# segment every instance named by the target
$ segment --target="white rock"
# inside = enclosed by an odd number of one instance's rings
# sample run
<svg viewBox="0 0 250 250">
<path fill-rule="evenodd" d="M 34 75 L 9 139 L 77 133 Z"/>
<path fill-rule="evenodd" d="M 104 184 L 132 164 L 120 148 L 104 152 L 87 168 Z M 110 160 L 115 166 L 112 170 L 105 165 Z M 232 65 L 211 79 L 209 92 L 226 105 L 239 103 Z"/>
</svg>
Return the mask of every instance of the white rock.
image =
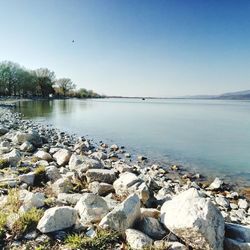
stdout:
<svg viewBox="0 0 250 250">
<path fill-rule="evenodd" d="M 65 206 L 61 207 L 54 207 L 49 209 L 45 211 L 44 215 L 40 220 L 38 224 L 37 229 L 43 233 L 47 233 L 56 231 L 68 228 L 72 226 L 76 223 L 77 217 L 77 212 L 75 209 L 68 206 Z"/>
<path fill-rule="evenodd" d="M 133 229 L 128 229 L 125 231 L 126 237 L 126 239 L 130 247 L 134 250 L 139 250 L 147 248 L 150 248 L 153 244 L 153 240 L 145 234 L 137 230 Z"/>
<path fill-rule="evenodd" d="M 27 141 L 31 143 L 36 146 L 41 146 L 42 144 L 42 140 L 38 133 L 37 133 L 33 131 L 32 131 L 28 133 L 18 132 L 13 136 L 12 141 L 17 144 L 21 144 Z"/>
<path fill-rule="evenodd" d="M 73 189 L 73 186 L 70 180 L 66 178 L 63 178 L 59 179 L 51 185 L 52 189 L 53 192 L 58 195 L 60 193 L 67 193 Z"/>
<path fill-rule="evenodd" d="M 101 221 L 101 220 L 109 211 L 106 201 L 101 197 L 97 195 L 90 193 L 84 193 L 76 205 L 75 208 L 78 212 L 80 216 L 80 222 L 85 226 L 92 224 L 90 223 L 95 223 Z"/>
<path fill-rule="evenodd" d="M 222 197 L 216 197 L 215 200 L 218 205 L 226 208 L 229 207 L 229 202 L 226 198 Z"/>
<path fill-rule="evenodd" d="M 239 199 L 238 204 L 239 208 L 245 209 L 245 211 L 248 207 L 248 203 L 247 200 L 243 199 Z"/>
<path fill-rule="evenodd" d="M 32 143 L 31 143 L 27 141 L 25 143 L 24 141 L 20 147 L 21 152 L 22 151 L 28 152 L 32 152 L 36 149 L 35 148 Z"/>
<path fill-rule="evenodd" d="M 213 182 L 212 182 L 208 188 L 210 190 L 217 190 L 221 188 L 223 184 L 223 181 L 216 177 Z"/>
<path fill-rule="evenodd" d="M 69 150 L 65 149 L 61 149 L 57 151 L 53 156 L 53 157 L 56 161 L 58 165 L 63 166 L 61 165 L 66 165 L 68 163 L 71 156 L 71 152 Z"/>
<path fill-rule="evenodd" d="M 102 183 L 101 181 L 101 183 L 94 181 L 96 182 L 93 182 L 89 183 L 88 188 L 90 191 L 92 193 L 100 195 L 105 195 L 109 193 L 114 192 L 114 190 L 113 185 L 106 183 Z"/>
<path fill-rule="evenodd" d="M 52 156 L 48 153 L 44 151 L 41 150 L 37 152 L 34 154 L 34 157 L 36 157 L 42 160 L 51 161 L 52 160 Z"/>
<path fill-rule="evenodd" d="M 40 208 L 40 207 L 44 206 L 45 197 L 44 193 L 38 193 L 40 192 L 35 193 L 29 192 L 25 195 L 23 202 L 23 205 L 20 207 L 19 211 L 22 213 L 27 211 L 34 207 L 36 208 Z"/>
<path fill-rule="evenodd" d="M 140 200 L 138 196 L 139 195 L 134 194 L 132 195 L 131 195 L 125 200 L 120 204 L 117 206 L 102 219 L 99 225 L 101 228 L 114 230 L 119 231 L 123 231 L 123 232 L 127 229 L 133 226 L 135 222 L 139 219 L 141 215 L 140 212 Z"/>
<path fill-rule="evenodd" d="M 33 186 L 35 178 L 35 173 L 31 172 L 30 173 L 19 175 L 19 179 L 20 181 L 25 183 L 31 186 Z"/>
<path fill-rule="evenodd" d="M 174 197 L 171 201 L 166 201 L 161 209 L 161 220 L 170 231 L 171 231 L 194 248 L 202 249 L 221 250 L 223 249 L 224 230 L 224 220 L 220 212 L 212 203 L 209 199 L 203 198 L 197 190 L 192 188 Z"/>
</svg>

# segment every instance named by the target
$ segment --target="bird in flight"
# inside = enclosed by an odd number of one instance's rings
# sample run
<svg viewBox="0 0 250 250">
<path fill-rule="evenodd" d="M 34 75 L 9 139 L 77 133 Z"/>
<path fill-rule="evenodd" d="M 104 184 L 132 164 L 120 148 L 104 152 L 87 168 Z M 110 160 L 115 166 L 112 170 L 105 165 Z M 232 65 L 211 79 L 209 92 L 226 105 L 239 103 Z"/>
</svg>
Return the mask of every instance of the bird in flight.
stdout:
<svg viewBox="0 0 250 250">
<path fill-rule="evenodd" d="M 76 42 L 74 41 L 76 40 L 72 40 L 72 43 Z"/>
</svg>

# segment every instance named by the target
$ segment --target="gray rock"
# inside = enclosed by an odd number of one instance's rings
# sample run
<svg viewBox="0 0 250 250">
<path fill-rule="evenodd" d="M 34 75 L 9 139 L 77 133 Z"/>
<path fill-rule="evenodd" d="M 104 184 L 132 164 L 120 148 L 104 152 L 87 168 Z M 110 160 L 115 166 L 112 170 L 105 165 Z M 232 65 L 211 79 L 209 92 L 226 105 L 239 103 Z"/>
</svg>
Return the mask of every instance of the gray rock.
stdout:
<svg viewBox="0 0 250 250">
<path fill-rule="evenodd" d="M 250 226 L 245 226 L 237 224 L 230 223 L 226 223 L 225 226 L 225 237 L 230 238 L 234 240 L 242 242 L 246 242 L 250 243 Z"/>
<path fill-rule="evenodd" d="M 132 195 L 131 195 L 125 200 L 120 204 L 117 206 L 102 219 L 99 225 L 101 228 L 114 230 L 123 232 L 127 229 L 133 226 L 136 221 L 140 218 L 140 200 L 138 196 L 139 195 L 134 194 Z"/>
<path fill-rule="evenodd" d="M 31 143 L 35 146 L 38 147 L 42 145 L 42 139 L 39 134 L 33 131 L 31 131 L 28 133 L 18 132 L 13 136 L 12 141 L 17 144 L 21 144 L 27 141 Z"/>
<path fill-rule="evenodd" d="M 26 152 L 32 152 L 36 149 L 35 148 L 32 143 L 31 143 L 27 141 L 25 143 L 24 141 L 20 147 L 20 150 Z"/>
<path fill-rule="evenodd" d="M 97 195 L 90 193 L 84 193 L 76 205 L 75 208 L 78 212 L 80 216 L 80 222 L 85 226 L 92 224 L 90 223 L 95 223 L 101 221 L 101 220 L 109 211 L 106 201 L 101 197 Z"/>
<path fill-rule="evenodd" d="M 62 178 L 62 177 L 59 170 L 56 166 L 49 166 L 47 167 L 46 168 L 46 175 L 48 179 L 52 182 L 54 182 L 61 178 Z"/>
<path fill-rule="evenodd" d="M 98 181 L 99 182 L 103 182 L 111 184 L 115 181 L 116 177 L 114 170 L 102 169 L 89 169 L 86 173 L 87 181 L 90 182 Z"/>
<path fill-rule="evenodd" d="M 37 229 L 43 233 L 47 233 L 56 231 L 68 228 L 72 226 L 76 223 L 77 217 L 77 212 L 75 209 L 68 206 L 65 206 L 61 207 L 54 207 L 49 209 L 45 211 L 44 215 L 40 220 L 38 224 Z"/>
<path fill-rule="evenodd" d="M 67 193 L 73 189 L 73 186 L 69 179 L 65 178 L 60 178 L 62 179 L 59 179 L 55 182 L 53 183 L 51 187 L 52 187 L 52 191 L 56 194 L 58 195 L 60 193 Z"/>
<path fill-rule="evenodd" d="M 0 136 L 5 135 L 7 133 L 8 133 L 9 130 L 3 126 L 1 124 L 0 126 Z"/>
<path fill-rule="evenodd" d="M 34 154 L 34 156 L 42 160 L 51 161 L 52 160 L 52 156 L 48 153 L 44 151 L 40 150 Z"/>
<path fill-rule="evenodd" d="M 225 238 L 224 243 L 224 249 L 227 250 L 249 250 L 250 248 L 250 242 L 242 242 L 234 240 L 229 238 Z"/>
<path fill-rule="evenodd" d="M 140 231 L 141 231 L 147 235 L 151 238 L 155 240 L 159 240 L 163 239 L 164 236 L 166 236 L 166 232 L 164 228 L 157 219 L 156 219 L 152 217 L 145 217 L 137 223 L 136 228 L 137 229 Z"/>
<path fill-rule="evenodd" d="M 96 182 L 93 182 L 89 183 L 88 190 L 89 188 L 90 192 L 93 192 L 91 193 L 97 194 L 103 196 L 101 195 L 106 195 L 112 192 L 114 192 L 114 190 L 113 185 L 106 183 L 101 183 L 94 181 Z"/>
<path fill-rule="evenodd" d="M 76 205 L 77 202 L 81 199 L 82 195 L 83 194 L 76 193 L 72 194 L 64 193 L 59 193 L 57 199 L 58 202 L 71 205 Z"/>
<path fill-rule="evenodd" d="M 203 198 L 197 190 L 192 188 L 174 197 L 171 201 L 166 201 L 161 209 L 161 220 L 168 229 L 179 237 L 188 244 L 194 248 L 202 249 L 221 250 L 223 249 L 224 231 L 224 219 L 221 214 L 219 210 L 215 207 L 209 199 Z"/>
<path fill-rule="evenodd" d="M 12 167 L 16 167 L 18 162 L 21 160 L 21 156 L 22 156 L 20 152 L 21 151 L 16 150 L 18 149 L 13 149 L 10 153 L 4 154 L 2 157 L 2 159 L 7 161 Z"/>
<path fill-rule="evenodd" d="M 225 208 L 228 208 L 230 203 L 229 202 L 226 198 L 222 197 L 216 197 L 215 200 L 218 205 Z"/>
<path fill-rule="evenodd" d="M 248 207 L 248 203 L 246 199 L 239 199 L 238 204 L 239 208 L 245 209 L 245 211 Z"/>
<path fill-rule="evenodd" d="M 127 229 L 125 232 L 127 242 L 132 249 L 139 250 L 147 248 L 150 248 L 153 244 L 153 240 L 149 237 L 143 233 L 137 230 L 133 229 Z"/>
</svg>

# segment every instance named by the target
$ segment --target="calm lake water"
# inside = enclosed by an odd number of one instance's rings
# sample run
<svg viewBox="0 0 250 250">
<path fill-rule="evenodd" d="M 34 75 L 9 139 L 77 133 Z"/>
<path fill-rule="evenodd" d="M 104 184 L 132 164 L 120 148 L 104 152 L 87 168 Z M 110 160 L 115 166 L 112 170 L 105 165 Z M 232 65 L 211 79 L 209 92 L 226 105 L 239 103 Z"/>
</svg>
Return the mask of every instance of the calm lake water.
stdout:
<svg viewBox="0 0 250 250">
<path fill-rule="evenodd" d="M 178 163 L 211 176 L 218 175 L 225 178 L 230 178 L 250 184 L 250 101 L 194 100 L 177 100 L 173 99 L 163 100 L 116 99 L 82 100 L 68 99 L 70 100 L 36 101 L 20 102 L 18 108 L 26 118 L 30 118 L 53 125 L 63 130 L 93 139 L 97 142 L 101 140 L 107 143 L 116 143 L 124 146 L 132 153 L 140 153 L 163 163 Z"/>
</svg>

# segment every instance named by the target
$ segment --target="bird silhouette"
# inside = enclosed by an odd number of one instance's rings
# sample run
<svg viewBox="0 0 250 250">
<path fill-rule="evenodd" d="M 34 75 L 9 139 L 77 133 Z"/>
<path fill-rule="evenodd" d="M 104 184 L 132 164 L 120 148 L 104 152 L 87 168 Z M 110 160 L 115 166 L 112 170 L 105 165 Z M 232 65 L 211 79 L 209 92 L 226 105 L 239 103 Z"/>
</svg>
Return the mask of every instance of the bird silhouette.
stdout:
<svg viewBox="0 0 250 250">
<path fill-rule="evenodd" d="M 76 42 L 74 41 L 76 40 L 72 40 L 72 43 Z"/>
</svg>

